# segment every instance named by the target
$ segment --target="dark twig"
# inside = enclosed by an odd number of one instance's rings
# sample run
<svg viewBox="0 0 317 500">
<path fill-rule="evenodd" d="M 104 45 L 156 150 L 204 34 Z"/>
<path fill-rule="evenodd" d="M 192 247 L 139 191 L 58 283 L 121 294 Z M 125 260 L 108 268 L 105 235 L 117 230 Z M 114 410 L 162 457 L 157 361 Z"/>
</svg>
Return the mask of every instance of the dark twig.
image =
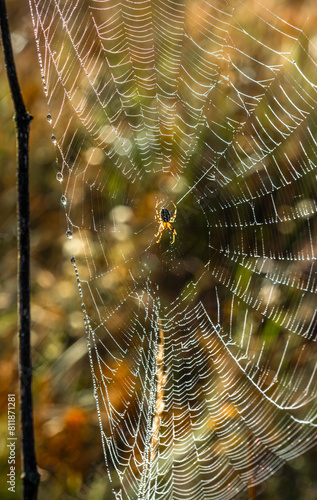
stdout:
<svg viewBox="0 0 317 500">
<path fill-rule="evenodd" d="M 30 340 L 30 255 L 29 232 L 29 200 L 28 177 L 28 145 L 30 122 L 32 118 L 26 110 L 20 90 L 15 67 L 6 10 L 5 0 L 0 0 L 0 20 L 1 34 L 7 74 L 15 110 L 15 118 L 17 134 L 18 159 L 17 172 L 18 194 L 18 210 L 17 214 L 18 224 L 18 272 L 19 284 L 18 295 L 19 329 L 20 373 L 21 407 L 22 444 L 23 474 L 23 500 L 36 500 L 38 487 L 40 477 L 37 470 L 34 441 L 32 400 L 31 384 L 32 380 L 32 374 Z"/>
</svg>

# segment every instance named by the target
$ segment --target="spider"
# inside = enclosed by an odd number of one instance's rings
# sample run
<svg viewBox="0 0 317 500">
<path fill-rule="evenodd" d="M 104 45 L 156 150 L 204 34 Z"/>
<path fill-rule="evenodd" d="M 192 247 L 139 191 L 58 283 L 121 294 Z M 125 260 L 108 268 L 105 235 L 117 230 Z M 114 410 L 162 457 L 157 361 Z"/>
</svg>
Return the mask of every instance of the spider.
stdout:
<svg viewBox="0 0 317 500">
<path fill-rule="evenodd" d="M 175 221 L 177 212 L 177 208 L 175 204 L 172 202 L 174 206 L 175 210 L 173 215 L 171 215 L 169 211 L 165 208 L 163 208 L 159 211 L 157 207 L 159 203 L 158 201 L 156 204 L 156 214 L 155 218 L 160 224 L 158 231 L 154 236 L 159 237 L 157 241 L 157 243 L 159 243 L 161 239 L 164 229 L 168 229 L 173 233 L 173 237 L 172 244 L 174 243 L 177 233 L 175 229 L 171 224 L 171 223 Z"/>
</svg>

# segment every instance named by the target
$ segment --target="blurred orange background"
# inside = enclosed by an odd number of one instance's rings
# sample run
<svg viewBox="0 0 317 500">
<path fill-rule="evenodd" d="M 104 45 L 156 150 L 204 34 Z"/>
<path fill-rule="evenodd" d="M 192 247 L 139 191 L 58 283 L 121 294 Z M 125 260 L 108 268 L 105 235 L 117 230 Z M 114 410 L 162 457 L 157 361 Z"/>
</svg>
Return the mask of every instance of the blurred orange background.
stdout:
<svg viewBox="0 0 317 500">
<path fill-rule="evenodd" d="M 43 91 L 28 3 L 17 0 L 10 0 L 7 5 L 18 76 L 27 108 L 34 118 L 31 124 L 30 151 L 31 254 L 32 304 L 32 344 L 34 415 L 37 460 L 41 477 L 39 499 L 106 499 L 109 492 L 94 399 L 80 302 L 72 269 L 65 251 L 65 218 L 60 206 L 60 192 L 57 188 L 54 150 L 50 139 L 51 131 L 46 119 L 47 109 Z M 0 390 L 0 430 L 2 443 L 7 438 L 7 393 L 19 394 L 16 296 L 17 290 L 16 269 L 16 189 L 15 129 L 13 119 L 13 108 L 1 53 L 0 58 L 0 189 L 1 287 L 0 292 L 1 344 L 0 371 L 2 382 Z M 317 453 L 313 451 L 287 465 L 261 487 L 259 496 L 260 500 L 313 500 L 317 498 Z M 292 1 L 271 3 L 271 7 L 279 15 L 290 20 L 298 15 L 298 5 L 302 4 L 300 15 L 305 19 L 310 15 L 309 26 L 317 26 L 317 10 L 313 2 Z M 1 449 L 0 463 L 1 477 L 6 477 L 8 470 L 7 449 Z M 0 495 L 3 500 L 14 498 L 3 481 L 0 486 Z M 18 480 L 16 498 L 21 497 L 21 486 Z"/>
</svg>

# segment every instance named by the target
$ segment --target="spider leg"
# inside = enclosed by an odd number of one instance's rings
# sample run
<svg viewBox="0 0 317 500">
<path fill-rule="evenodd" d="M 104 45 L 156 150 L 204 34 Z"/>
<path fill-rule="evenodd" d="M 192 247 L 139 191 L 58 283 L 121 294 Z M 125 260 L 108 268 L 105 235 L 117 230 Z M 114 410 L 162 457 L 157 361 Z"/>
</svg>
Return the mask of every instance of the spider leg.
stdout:
<svg viewBox="0 0 317 500">
<path fill-rule="evenodd" d="M 168 227 L 171 232 L 172 232 L 173 236 L 172 245 L 175 241 L 175 237 L 177 234 L 176 230 L 175 229 L 170 223 L 168 226 Z"/>
<path fill-rule="evenodd" d="M 155 235 L 155 237 L 159 237 L 159 240 L 158 238 L 157 243 L 159 243 L 163 233 L 164 227 L 162 224 L 160 224 L 158 232 Z"/>
<path fill-rule="evenodd" d="M 155 207 L 156 211 L 155 219 L 159 221 L 160 223 L 161 221 L 160 210 L 157 208 L 159 204 L 159 200 L 157 200 L 156 205 Z"/>
<path fill-rule="evenodd" d="M 174 202 L 171 203 L 174 205 L 174 210 L 175 208 L 173 216 L 170 218 L 170 222 L 174 222 L 176 218 L 177 212 L 177 208 Z"/>
</svg>

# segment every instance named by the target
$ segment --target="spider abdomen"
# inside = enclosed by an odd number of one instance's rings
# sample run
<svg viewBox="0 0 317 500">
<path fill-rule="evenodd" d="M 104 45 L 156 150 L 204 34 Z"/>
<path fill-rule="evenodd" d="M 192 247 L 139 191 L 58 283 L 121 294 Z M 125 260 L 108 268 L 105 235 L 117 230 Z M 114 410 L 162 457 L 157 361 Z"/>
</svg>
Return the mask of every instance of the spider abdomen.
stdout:
<svg viewBox="0 0 317 500">
<path fill-rule="evenodd" d="M 164 207 L 161 211 L 161 218 L 163 222 L 169 222 L 171 218 L 171 215 L 169 211 L 165 208 Z"/>
</svg>

